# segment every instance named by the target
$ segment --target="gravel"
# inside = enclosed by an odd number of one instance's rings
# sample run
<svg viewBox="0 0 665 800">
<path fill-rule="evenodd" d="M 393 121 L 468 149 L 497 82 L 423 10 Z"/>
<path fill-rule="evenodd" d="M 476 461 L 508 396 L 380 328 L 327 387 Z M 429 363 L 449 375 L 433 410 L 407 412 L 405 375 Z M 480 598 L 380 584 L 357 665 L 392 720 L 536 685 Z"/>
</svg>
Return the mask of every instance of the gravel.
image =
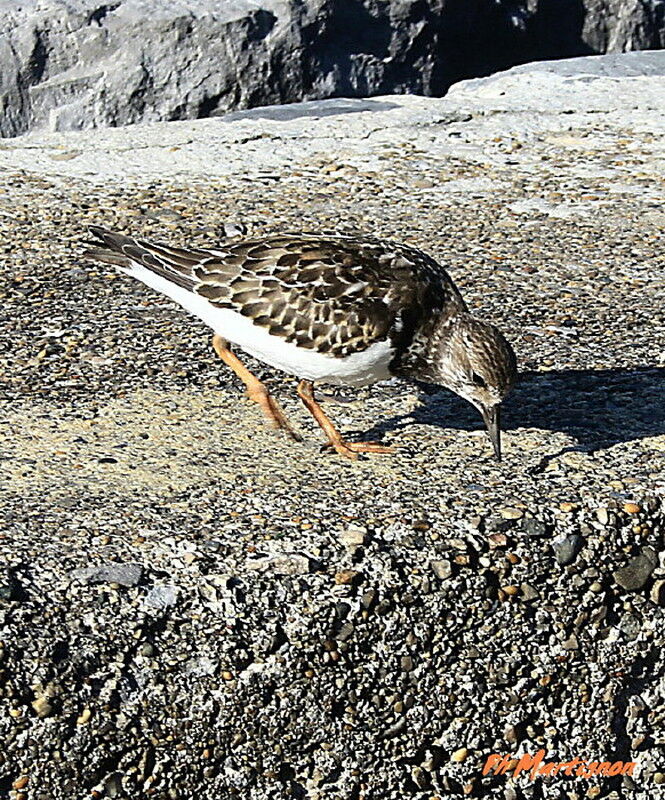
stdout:
<svg viewBox="0 0 665 800">
<path fill-rule="evenodd" d="M 2 147 L 0 368 L 2 488 L 0 552 L 0 788 L 15 800 L 80 797 L 427 799 L 448 796 L 507 798 L 663 798 L 664 708 L 665 341 L 663 271 L 664 77 L 561 76 L 537 67 L 454 88 L 444 100 L 378 98 L 379 109 L 354 114 L 202 121 L 13 140 Z M 262 231 L 356 227 L 420 245 L 447 264 L 474 311 L 500 324 L 515 345 L 524 377 L 505 407 L 505 459 L 497 464 L 476 413 L 446 391 L 392 382 L 362 392 L 325 390 L 330 413 L 345 431 L 395 445 L 396 455 L 348 462 L 320 450 L 321 434 L 296 401 L 293 381 L 256 364 L 306 439 L 295 444 L 266 428 L 232 376 L 213 357 L 206 328 L 151 291 L 81 257 L 84 226 L 93 222 L 177 242 L 211 244 L 229 224 Z M 480 774 L 489 753 L 534 753 L 542 747 L 549 758 L 636 761 L 633 777 L 520 779 Z"/>
</svg>

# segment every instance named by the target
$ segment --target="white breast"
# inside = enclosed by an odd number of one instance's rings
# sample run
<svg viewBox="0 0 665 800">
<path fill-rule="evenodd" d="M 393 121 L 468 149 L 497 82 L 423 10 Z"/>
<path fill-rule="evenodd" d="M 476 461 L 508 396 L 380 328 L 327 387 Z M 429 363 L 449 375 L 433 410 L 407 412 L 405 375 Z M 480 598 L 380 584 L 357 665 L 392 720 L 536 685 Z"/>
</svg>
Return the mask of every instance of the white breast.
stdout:
<svg viewBox="0 0 665 800">
<path fill-rule="evenodd" d="M 287 342 L 280 337 L 269 334 L 267 330 L 253 324 L 249 319 L 234 311 L 215 307 L 204 298 L 172 283 L 164 278 L 133 262 L 131 268 L 122 269 L 128 274 L 169 297 L 208 325 L 218 334 L 261 361 L 292 375 L 309 380 L 341 385 L 358 386 L 368 385 L 391 377 L 388 367 L 395 350 L 388 339 L 375 343 L 365 350 L 342 358 L 331 357 Z"/>
</svg>

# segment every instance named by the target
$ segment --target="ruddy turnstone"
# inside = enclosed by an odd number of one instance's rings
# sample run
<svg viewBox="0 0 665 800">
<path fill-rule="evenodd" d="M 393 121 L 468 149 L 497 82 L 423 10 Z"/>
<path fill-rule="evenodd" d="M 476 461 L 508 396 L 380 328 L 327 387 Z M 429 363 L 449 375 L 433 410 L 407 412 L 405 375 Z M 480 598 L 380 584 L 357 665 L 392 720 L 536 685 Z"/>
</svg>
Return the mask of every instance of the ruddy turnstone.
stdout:
<svg viewBox="0 0 665 800">
<path fill-rule="evenodd" d="M 496 455 L 500 460 L 500 404 L 516 380 L 516 358 L 510 345 L 497 328 L 472 316 L 450 276 L 433 258 L 413 247 L 376 238 L 340 235 L 288 234 L 231 241 L 215 249 L 183 248 L 142 240 L 94 226 L 89 229 L 97 240 L 87 256 L 115 266 L 174 300 L 214 329 L 213 346 L 218 355 L 244 382 L 250 398 L 258 403 L 272 424 L 298 440 L 276 400 L 230 349 L 232 344 L 263 362 L 301 379 L 296 391 L 337 452 L 353 460 L 361 453 L 385 453 L 393 450 L 374 442 L 346 442 L 314 398 L 313 382 L 362 387 L 394 376 L 442 385 L 469 401 L 482 415 Z"/>
</svg>

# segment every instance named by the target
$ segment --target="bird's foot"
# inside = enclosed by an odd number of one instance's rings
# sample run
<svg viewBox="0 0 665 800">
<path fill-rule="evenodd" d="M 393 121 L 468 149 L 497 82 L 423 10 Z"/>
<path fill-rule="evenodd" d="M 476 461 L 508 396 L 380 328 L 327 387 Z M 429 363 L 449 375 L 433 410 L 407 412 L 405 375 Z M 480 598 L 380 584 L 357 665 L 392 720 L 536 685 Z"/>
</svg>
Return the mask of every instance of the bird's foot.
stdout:
<svg viewBox="0 0 665 800">
<path fill-rule="evenodd" d="M 259 404 L 263 412 L 271 427 L 284 431 L 288 437 L 295 441 L 302 442 L 302 437 L 292 428 L 279 404 L 269 393 L 264 385 L 259 383 L 258 385 L 247 389 L 247 394 L 250 400 Z"/>
<path fill-rule="evenodd" d="M 338 453 L 352 460 L 358 460 L 359 453 L 391 454 L 395 452 L 395 448 L 377 443 L 373 442 L 347 442 L 341 440 L 337 441 L 332 441 L 323 446 L 325 449 L 332 448 Z"/>
</svg>

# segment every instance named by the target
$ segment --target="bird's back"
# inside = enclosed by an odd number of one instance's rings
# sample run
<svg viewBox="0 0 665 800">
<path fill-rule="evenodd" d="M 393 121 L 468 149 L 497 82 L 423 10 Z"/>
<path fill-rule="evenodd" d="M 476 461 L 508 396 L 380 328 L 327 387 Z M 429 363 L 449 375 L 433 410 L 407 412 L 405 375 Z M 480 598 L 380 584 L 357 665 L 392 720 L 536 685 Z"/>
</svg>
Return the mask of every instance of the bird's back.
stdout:
<svg viewBox="0 0 665 800">
<path fill-rule="evenodd" d="M 91 231 L 103 242 L 105 250 L 92 251 L 92 255 L 123 266 L 117 259 L 137 263 L 164 279 L 205 299 L 214 307 L 233 310 L 274 335 L 304 348 L 339 357 L 363 350 L 390 335 L 406 343 L 415 330 L 429 319 L 463 311 L 466 305 L 445 269 L 424 252 L 410 246 L 372 237 L 306 234 L 288 234 L 232 241 L 214 249 L 172 247 L 95 228 Z"/>
</svg>

